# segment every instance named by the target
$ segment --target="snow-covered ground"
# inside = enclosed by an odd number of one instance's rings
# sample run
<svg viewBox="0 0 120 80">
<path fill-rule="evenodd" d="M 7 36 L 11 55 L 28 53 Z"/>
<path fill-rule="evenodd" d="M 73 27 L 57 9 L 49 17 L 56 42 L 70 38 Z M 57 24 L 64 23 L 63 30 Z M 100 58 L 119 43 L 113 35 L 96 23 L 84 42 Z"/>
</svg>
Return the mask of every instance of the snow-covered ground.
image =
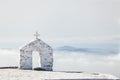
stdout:
<svg viewBox="0 0 120 80">
<path fill-rule="evenodd" d="M 53 79 L 114 79 L 114 80 L 119 78 L 116 77 L 108 74 L 96 73 L 88 73 L 84 72 L 82 73 L 68 72 L 54 72 L 50 71 L 52 72 L 48 71 L 40 71 L 26 70 L 12 69 L 0 69 L 0 80 L 38 80 Z"/>
</svg>

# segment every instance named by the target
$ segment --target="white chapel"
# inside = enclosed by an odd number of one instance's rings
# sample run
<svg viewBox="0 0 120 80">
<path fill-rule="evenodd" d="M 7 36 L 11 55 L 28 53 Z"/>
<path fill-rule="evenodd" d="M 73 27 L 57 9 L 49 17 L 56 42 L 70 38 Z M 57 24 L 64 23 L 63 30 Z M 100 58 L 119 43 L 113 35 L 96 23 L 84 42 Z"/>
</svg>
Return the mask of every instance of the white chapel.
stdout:
<svg viewBox="0 0 120 80">
<path fill-rule="evenodd" d="M 39 36 L 38 32 L 36 32 L 35 37 L 36 35 L 36 39 L 22 47 L 21 49 L 20 47 L 20 69 L 27 70 L 32 70 L 33 69 L 33 65 L 32 58 L 33 51 L 35 51 L 39 52 L 40 62 L 39 62 L 41 65 L 41 69 L 43 69 L 47 71 L 52 71 L 53 70 L 52 66 L 53 68 L 53 49 L 47 44 L 37 37 Z"/>
</svg>

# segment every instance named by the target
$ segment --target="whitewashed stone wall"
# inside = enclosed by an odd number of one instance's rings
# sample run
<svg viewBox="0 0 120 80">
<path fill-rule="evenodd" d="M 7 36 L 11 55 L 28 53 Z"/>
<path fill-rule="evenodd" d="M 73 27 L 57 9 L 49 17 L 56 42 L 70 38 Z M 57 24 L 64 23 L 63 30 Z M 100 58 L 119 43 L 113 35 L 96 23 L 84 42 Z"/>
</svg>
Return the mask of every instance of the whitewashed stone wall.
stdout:
<svg viewBox="0 0 120 80">
<path fill-rule="evenodd" d="M 20 49 L 20 69 L 31 70 L 32 68 L 32 52 L 34 51 L 38 51 L 40 55 L 41 56 L 39 56 L 41 60 L 40 65 L 41 63 L 41 68 L 49 71 L 50 71 L 54 70 L 52 69 L 53 65 L 53 51 L 51 47 L 39 39 L 37 39 L 29 43 Z"/>
</svg>

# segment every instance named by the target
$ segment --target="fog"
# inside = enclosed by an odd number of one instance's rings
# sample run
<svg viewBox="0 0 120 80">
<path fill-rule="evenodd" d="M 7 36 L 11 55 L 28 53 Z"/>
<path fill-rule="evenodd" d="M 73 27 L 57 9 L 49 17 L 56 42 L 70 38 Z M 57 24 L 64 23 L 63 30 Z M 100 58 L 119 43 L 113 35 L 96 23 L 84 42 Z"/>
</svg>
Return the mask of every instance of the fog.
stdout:
<svg viewBox="0 0 120 80">
<path fill-rule="evenodd" d="M 88 53 L 78 52 L 74 52 L 58 51 L 54 51 L 54 65 L 53 67 L 54 71 L 72 71 L 89 72 L 94 72 L 105 73 L 112 74 L 116 76 L 120 77 L 119 75 L 120 71 L 119 69 L 120 65 L 120 53 L 116 54 L 102 55 L 97 54 L 93 53 Z M 17 50 L 7 50 L 3 49 L 5 50 L 0 50 L 0 64 L 1 68 L 3 66 L 19 66 L 19 51 Z M 37 62 L 34 63 L 38 64 Z"/>
</svg>

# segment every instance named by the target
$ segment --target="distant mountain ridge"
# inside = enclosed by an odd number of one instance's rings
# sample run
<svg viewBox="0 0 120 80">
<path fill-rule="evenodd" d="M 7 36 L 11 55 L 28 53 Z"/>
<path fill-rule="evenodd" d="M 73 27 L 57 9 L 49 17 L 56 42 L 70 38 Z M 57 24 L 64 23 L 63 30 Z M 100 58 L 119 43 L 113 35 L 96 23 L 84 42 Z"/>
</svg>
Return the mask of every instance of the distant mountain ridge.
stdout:
<svg viewBox="0 0 120 80">
<path fill-rule="evenodd" d="M 74 52 L 79 52 L 92 53 L 96 53 L 105 54 L 103 53 L 108 54 L 117 54 L 118 52 L 119 51 L 114 49 L 110 49 L 98 48 L 78 48 L 71 46 L 61 46 L 63 47 L 59 47 L 54 50 L 61 51 Z"/>
<path fill-rule="evenodd" d="M 78 52 L 81 51 L 79 52 L 83 51 L 86 51 L 86 49 L 82 48 L 77 48 L 70 46 L 65 46 L 57 48 L 57 50 L 64 51 L 69 51 Z"/>
</svg>

